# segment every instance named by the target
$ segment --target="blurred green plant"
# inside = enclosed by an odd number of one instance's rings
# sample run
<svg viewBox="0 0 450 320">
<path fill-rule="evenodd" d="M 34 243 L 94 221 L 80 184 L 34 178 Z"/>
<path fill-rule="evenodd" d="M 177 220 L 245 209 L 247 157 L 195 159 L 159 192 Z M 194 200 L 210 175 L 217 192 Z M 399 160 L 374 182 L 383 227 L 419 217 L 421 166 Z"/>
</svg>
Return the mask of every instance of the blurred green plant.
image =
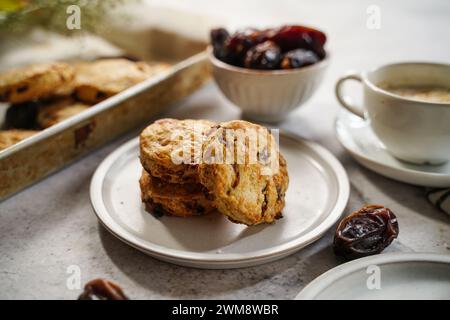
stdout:
<svg viewBox="0 0 450 320">
<path fill-rule="evenodd" d="M 140 1 L 138 0 L 76 0 L 0 0 L 0 32 L 4 32 L 18 34 L 26 32 L 30 29 L 38 26 L 48 30 L 63 34 L 73 34 L 80 31 L 94 31 L 106 23 L 105 18 L 109 12 L 127 3 Z M 69 30 L 66 25 L 67 15 L 66 10 L 69 5 L 78 5 L 81 10 L 81 30 Z"/>
</svg>

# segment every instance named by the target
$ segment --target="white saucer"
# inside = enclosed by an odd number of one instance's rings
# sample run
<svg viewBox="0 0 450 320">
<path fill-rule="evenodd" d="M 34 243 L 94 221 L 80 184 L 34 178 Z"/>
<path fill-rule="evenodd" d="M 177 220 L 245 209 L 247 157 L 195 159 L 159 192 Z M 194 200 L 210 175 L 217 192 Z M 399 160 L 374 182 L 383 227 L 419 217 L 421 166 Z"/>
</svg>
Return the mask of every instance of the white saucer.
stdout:
<svg viewBox="0 0 450 320">
<path fill-rule="evenodd" d="M 314 280 L 297 295 L 296 300 L 310 300 L 314 299 L 335 300 L 347 299 L 352 300 L 389 300 L 394 299 L 405 300 L 428 299 L 450 299 L 450 255 L 415 253 L 391 253 L 377 255 L 359 259 L 343 264 L 328 271 Z"/>
<path fill-rule="evenodd" d="M 367 122 L 352 114 L 345 110 L 341 110 L 338 115 L 335 127 L 338 139 L 345 149 L 361 164 L 369 169 L 387 177 L 404 182 L 416 185 L 432 187 L 450 187 L 450 161 L 445 164 L 436 166 L 430 165 L 416 165 L 407 163 L 394 158 L 385 148 L 375 135 Z"/>
<path fill-rule="evenodd" d="M 98 168 L 91 182 L 91 202 L 100 221 L 112 234 L 128 244 L 156 258 L 176 264 L 201 268 L 235 268 L 256 265 L 282 258 L 295 252 L 320 238 L 340 217 L 347 203 L 349 196 L 349 183 L 345 170 L 336 158 L 328 151 L 319 145 L 285 134 L 280 134 L 280 148 L 287 161 L 290 180 L 283 217 L 274 224 L 248 227 L 230 222 L 222 214 L 214 213 L 203 217 L 181 218 L 166 216 L 157 218 L 145 211 L 141 201 L 138 181 L 142 168 L 138 159 L 139 151 L 138 138 L 132 140 L 121 147 L 107 157 Z"/>
</svg>

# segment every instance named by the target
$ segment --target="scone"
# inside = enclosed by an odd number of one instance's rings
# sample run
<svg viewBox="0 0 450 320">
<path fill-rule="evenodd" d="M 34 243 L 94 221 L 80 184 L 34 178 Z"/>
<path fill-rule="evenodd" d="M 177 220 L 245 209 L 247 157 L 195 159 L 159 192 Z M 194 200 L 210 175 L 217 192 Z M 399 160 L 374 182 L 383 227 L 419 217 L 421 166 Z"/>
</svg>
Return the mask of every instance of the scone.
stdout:
<svg viewBox="0 0 450 320">
<path fill-rule="evenodd" d="M 285 159 L 279 152 L 274 138 L 264 127 L 241 120 L 237 120 L 218 124 L 208 137 L 204 144 L 204 162 L 198 166 L 200 182 L 206 187 L 213 197 L 214 204 L 220 212 L 226 215 L 231 221 L 248 225 L 256 225 L 262 223 L 270 223 L 282 216 L 281 212 L 285 204 L 285 194 L 289 181 Z M 256 132 L 257 139 L 255 144 L 251 144 L 248 139 L 239 139 L 235 138 L 233 142 L 227 138 L 227 129 L 231 129 L 231 132 Z M 222 149 L 222 160 L 217 161 L 218 153 Z M 256 156 L 258 161 L 252 161 L 252 154 Z M 226 158 L 232 155 L 231 160 Z M 262 143 L 265 138 L 266 143 Z"/>
<path fill-rule="evenodd" d="M 140 158 L 142 165 L 151 175 L 172 183 L 194 183 L 198 182 L 197 166 L 201 159 L 201 149 L 204 137 L 215 123 L 207 120 L 192 120 L 162 119 L 155 122 L 142 131 L 140 138 Z M 190 151 L 190 157 L 183 150 Z M 179 140 L 184 137 L 184 140 Z"/>
<path fill-rule="evenodd" d="M 142 200 L 146 206 L 146 210 L 157 215 L 165 213 L 176 216 L 185 217 L 203 215 L 208 213 L 214 210 L 213 203 L 207 197 L 207 193 L 203 186 L 199 184 L 172 184 L 164 182 L 157 178 L 151 176 L 144 169 L 140 179 L 141 196 Z"/>
<path fill-rule="evenodd" d="M 0 133 L 0 150 L 2 150 L 23 140 L 37 133 L 38 133 L 38 131 L 30 130 L 24 130 L 12 129 L 10 130 L 1 130 Z"/>
<path fill-rule="evenodd" d="M 44 129 L 73 116 L 89 108 L 90 106 L 81 102 L 76 101 L 70 97 L 65 97 L 63 98 L 55 99 L 50 102 L 43 105 L 39 106 L 37 114 L 37 123 L 39 127 Z"/>
<path fill-rule="evenodd" d="M 21 103 L 61 93 L 66 93 L 68 87 L 74 77 L 74 70 L 70 65 L 60 62 L 55 62 L 51 63 L 45 63 L 29 65 L 30 66 L 10 70 L 0 75 L 0 101 L 14 103 Z"/>
<path fill-rule="evenodd" d="M 158 72 L 167 68 L 167 64 L 160 64 L 150 65 L 144 62 L 135 62 L 125 59 L 105 59 L 92 62 L 82 62 L 75 65 L 75 94 L 78 99 L 85 102 L 93 104 L 99 102 L 120 92 L 148 78 Z"/>
</svg>

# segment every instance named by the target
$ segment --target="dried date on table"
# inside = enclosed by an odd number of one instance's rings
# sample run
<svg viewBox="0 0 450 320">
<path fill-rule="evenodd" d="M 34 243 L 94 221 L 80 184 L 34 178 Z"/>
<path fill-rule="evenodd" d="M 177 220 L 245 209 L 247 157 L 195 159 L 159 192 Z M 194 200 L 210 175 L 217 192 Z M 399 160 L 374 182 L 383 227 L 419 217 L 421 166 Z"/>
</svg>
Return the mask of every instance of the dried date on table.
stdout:
<svg viewBox="0 0 450 320">
<path fill-rule="evenodd" d="M 120 286 L 113 282 L 103 279 L 95 279 L 90 281 L 86 284 L 84 288 L 84 292 L 79 296 L 78 300 L 128 300 L 128 297 L 124 293 Z"/>
<path fill-rule="evenodd" d="M 366 206 L 344 218 L 339 224 L 336 230 L 333 246 L 335 254 L 350 259 L 354 259 L 366 256 L 377 254 L 383 251 L 398 236 L 399 230 L 397 219 L 393 212 L 389 209 L 379 205 Z"/>
</svg>

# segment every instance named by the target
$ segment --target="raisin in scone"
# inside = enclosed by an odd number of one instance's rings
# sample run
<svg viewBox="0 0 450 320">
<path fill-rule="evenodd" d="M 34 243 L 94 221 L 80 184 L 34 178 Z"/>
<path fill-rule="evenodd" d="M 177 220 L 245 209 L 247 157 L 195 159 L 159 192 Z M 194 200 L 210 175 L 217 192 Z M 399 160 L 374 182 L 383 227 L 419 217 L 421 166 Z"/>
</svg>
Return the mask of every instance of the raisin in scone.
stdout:
<svg viewBox="0 0 450 320">
<path fill-rule="evenodd" d="M 10 70 L 0 75 L 0 101 L 14 103 L 21 103 L 61 93 L 67 93 L 68 89 L 74 78 L 74 72 L 73 67 L 65 63 L 59 62 L 47 63 L 34 64 L 24 67 Z"/>
<path fill-rule="evenodd" d="M 142 200 L 146 207 L 147 211 L 158 215 L 164 213 L 180 217 L 186 217 L 203 215 L 215 210 L 212 201 L 207 198 L 207 192 L 201 184 L 194 183 L 182 184 L 173 184 L 165 182 L 157 178 L 150 176 L 144 169 L 140 179 L 141 196 Z"/>
<path fill-rule="evenodd" d="M 169 65 L 163 64 L 158 64 L 150 65 L 144 62 L 135 62 L 125 59 L 103 59 L 91 62 L 80 62 L 75 65 L 75 94 L 78 99 L 85 102 L 93 104 L 99 102 L 120 92 L 142 81 L 163 70 L 167 69 Z"/>
<path fill-rule="evenodd" d="M 279 152 L 275 139 L 266 128 L 244 121 L 236 120 L 216 125 L 204 143 L 204 162 L 198 166 L 200 182 L 205 186 L 213 197 L 214 204 L 220 212 L 226 215 L 231 221 L 248 225 L 256 225 L 262 223 L 270 223 L 282 216 L 282 210 L 285 204 L 285 194 L 289 182 L 286 161 Z M 239 133 L 246 133 L 246 139 L 237 138 Z M 251 143 L 249 137 L 257 137 L 257 143 Z M 231 138 L 226 135 L 235 133 Z"/>
<path fill-rule="evenodd" d="M 202 145 L 204 137 L 215 123 L 207 120 L 192 120 L 162 119 L 156 121 L 145 129 L 143 131 L 140 136 L 140 161 L 145 170 L 153 176 L 158 177 L 168 182 L 175 183 L 191 183 L 198 182 L 197 166 L 201 159 L 201 155 Z M 190 156 L 182 150 L 190 151 Z"/>
</svg>

